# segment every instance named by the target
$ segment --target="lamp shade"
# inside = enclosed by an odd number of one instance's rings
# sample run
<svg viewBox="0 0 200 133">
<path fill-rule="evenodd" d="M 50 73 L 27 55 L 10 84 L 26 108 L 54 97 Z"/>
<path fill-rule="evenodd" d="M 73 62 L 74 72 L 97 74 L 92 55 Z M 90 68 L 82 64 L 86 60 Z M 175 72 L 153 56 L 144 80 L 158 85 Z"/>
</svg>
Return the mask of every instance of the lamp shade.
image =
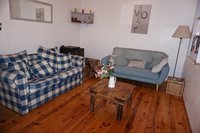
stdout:
<svg viewBox="0 0 200 133">
<path fill-rule="evenodd" d="M 172 36 L 172 37 L 177 38 L 191 38 L 191 33 L 189 27 L 190 26 L 178 26 L 178 27 Z"/>
</svg>

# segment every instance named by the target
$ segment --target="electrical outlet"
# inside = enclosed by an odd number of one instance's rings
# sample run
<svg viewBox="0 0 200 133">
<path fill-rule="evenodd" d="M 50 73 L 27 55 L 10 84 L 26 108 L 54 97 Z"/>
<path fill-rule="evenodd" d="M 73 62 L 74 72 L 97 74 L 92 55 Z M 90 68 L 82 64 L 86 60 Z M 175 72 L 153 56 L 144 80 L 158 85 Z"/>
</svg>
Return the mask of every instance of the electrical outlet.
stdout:
<svg viewBox="0 0 200 133">
<path fill-rule="evenodd" d="M 0 31 L 2 28 L 2 22 L 0 22 Z"/>
</svg>

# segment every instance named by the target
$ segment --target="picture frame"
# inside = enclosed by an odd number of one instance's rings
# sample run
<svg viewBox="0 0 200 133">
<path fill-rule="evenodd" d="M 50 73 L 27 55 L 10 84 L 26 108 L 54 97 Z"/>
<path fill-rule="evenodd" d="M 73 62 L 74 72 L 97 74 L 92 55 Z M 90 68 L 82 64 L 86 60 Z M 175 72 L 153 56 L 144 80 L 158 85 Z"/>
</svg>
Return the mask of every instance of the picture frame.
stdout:
<svg viewBox="0 0 200 133">
<path fill-rule="evenodd" d="M 149 23 L 151 10 L 152 5 L 134 5 L 134 10 L 132 24 L 131 33 L 147 34 L 148 30 Z"/>
</svg>

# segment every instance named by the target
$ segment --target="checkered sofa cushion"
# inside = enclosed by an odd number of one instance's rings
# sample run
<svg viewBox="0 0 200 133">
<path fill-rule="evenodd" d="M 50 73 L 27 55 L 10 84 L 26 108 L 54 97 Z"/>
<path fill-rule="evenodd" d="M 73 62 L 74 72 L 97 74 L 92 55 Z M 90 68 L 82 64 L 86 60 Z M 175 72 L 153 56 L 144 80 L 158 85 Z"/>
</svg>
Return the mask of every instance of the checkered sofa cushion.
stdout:
<svg viewBox="0 0 200 133">
<path fill-rule="evenodd" d="M 82 71 L 82 68 L 76 67 L 73 68 L 69 70 L 65 70 L 59 73 L 61 79 L 65 79 L 69 77 Z"/>
<path fill-rule="evenodd" d="M 33 79 L 28 81 L 28 85 L 30 90 L 30 93 L 34 93 L 39 90 L 52 86 L 54 84 L 56 84 L 60 82 L 60 79 L 59 75 L 54 75 L 56 76 L 48 76 L 40 78 L 37 77 Z"/>
<path fill-rule="evenodd" d="M 84 57 L 82 56 L 75 55 L 71 55 L 71 58 L 72 66 L 77 67 L 83 67 L 84 61 Z"/>
<path fill-rule="evenodd" d="M 51 85 L 53 86 L 42 89 L 39 90 L 41 91 L 36 91 L 35 93 L 31 93 L 29 96 L 29 108 L 30 110 L 34 109 L 42 104 L 43 104 L 48 101 L 74 88 L 82 83 L 82 72 L 78 72 L 80 73 L 74 74 L 71 76 L 63 80 L 57 84 L 53 84 Z"/>
<path fill-rule="evenodd" d="M 67 69 L 72 67 L 71 56 L 71 54 L 66 55 L 62 54 L 57 54 L 56 58 L 57 62 L 57 70 L 60 71 Z"/>
<path fill-rule="evenodd" d="M 38 58 L 36 59 L 41 60 L 46 60 L 50 65 L 53 69 L 55 71 L 57 71 L 57 66 L 56 55 L 57 53 L 51 50 L 45 48 L 41 46 L 40 46 L 37 51 Z"/>
<path fill-rule="evenodd" d="M 25 62 L 26 61 L 22 61 L 20 62 L 10 62 L 6 63 L 8 67 L 9 70 L 16 70 L 23 71 L 26 75 L 27 78 L 30 79 L 30 75 L 28 70 L 27 65 Z"/>
<path fill-rule="evenodd" d="M 26 50 L 18 53 L 5 55 L 0 55 L 0 64 L 6 63 L 9 62 L 19 62 L 23 60 L 25 60 L 26 64 L 27 62 L 27 51 Z"/>
<path fill-rule="evenodd" d="M 50 67 L 49 63 L 45 60 L 40 60 L 42 61 L 38 61 L 34 64 L 30 65 L 30 68 L 33 75 L 35 75 L 35 77 L 41 77 L 53 75 L 54 73 L 53 69 Z"/>
</svg>

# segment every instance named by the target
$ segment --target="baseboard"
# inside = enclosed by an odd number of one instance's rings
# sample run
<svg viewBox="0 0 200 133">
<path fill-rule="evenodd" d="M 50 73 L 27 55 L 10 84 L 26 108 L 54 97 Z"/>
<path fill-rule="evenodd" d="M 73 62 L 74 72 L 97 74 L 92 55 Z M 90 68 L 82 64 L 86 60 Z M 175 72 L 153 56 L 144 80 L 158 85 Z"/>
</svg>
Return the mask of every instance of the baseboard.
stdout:
<svg viewBox="0 0 200 133">
<path fill-rule="evenodd" d="M 188 112 L 189 111 L 187 111 L 184 99 L 183 95 L 182 97 L 184 106 L 185 113 L 186 111 L 187 120 L 189 123 L 190 132 L 192 133 L 192 130 L 190 121 L 188 115 L 189 117 Z"/>
</svg>

